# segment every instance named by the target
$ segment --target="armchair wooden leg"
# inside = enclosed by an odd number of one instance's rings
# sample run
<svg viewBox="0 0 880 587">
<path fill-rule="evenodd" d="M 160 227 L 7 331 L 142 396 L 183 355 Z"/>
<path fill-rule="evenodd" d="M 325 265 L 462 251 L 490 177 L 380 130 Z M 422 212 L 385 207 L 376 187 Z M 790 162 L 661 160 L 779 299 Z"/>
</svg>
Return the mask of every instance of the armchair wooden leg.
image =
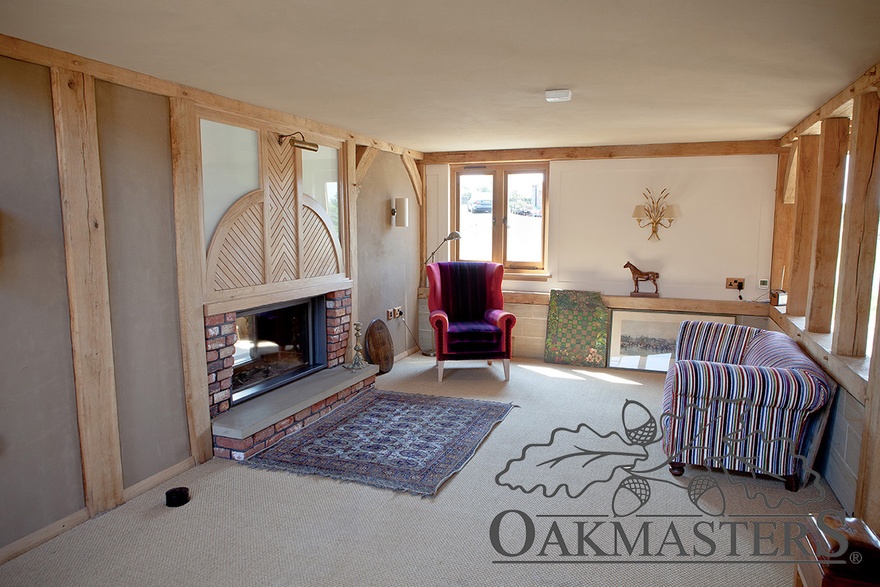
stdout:
<svg viewBox="0 0 880 587">
<path fill-rule="evenodd" d="M 669 470 L 672 475 L 678 477 L 684 474 L 684 463 L 673 461 L 669 463 Z"/>
<path fill-rule="evenodd" d="M 444 365 L 444 361 L 437 360 L 437 364 L 438 378 L 438 382 L 442 382 L 443 376 Z"/>
<path fill-rule="evenodd" d="M 510 368 L 510 360 L 508 359 L 503 359 L 503 365 L 505 377 L 505 381 L 509 381 L 510 377 L 509 378 Z"/>
<path fill-rule="evenodd" d="M 785 487 L 786 490 L 792 492 L 797 492 L 799 488 L 799 480 L 798 475 L 784 475 Z"/>
</svg>

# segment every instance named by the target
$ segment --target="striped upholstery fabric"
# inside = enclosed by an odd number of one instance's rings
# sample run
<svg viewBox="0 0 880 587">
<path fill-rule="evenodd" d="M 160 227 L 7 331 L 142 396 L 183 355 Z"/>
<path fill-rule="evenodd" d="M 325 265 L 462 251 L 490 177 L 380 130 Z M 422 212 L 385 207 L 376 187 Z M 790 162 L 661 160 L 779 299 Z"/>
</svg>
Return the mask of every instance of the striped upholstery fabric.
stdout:
<svg viewBox="0 0 880 587">
<path fill-rule="evenodd" d="M 671 461 L 781 476 L 797 474 L 800 462 L 796 457 L 802 444 L 805 425 L 810 415 L 828 401 L 829 389 L 824 373 L 802 353 L 796 343 L 783 334 L 748 327 L 689 322 L 682 324 L 677 345 L 682 352 L 667 374 L 664 391 L 662 424 L 664 431 L 664 448 Z M 740 357 L 737 361 L 680 359 L 686 357 Z M 719 344 L 720 350 L 686 348 L 690 344 Z"/>
<path fill-rule="evenodd" d="M 761 331 L 760 329 L 729 324 L 700 321 L 682 321 L 676 343 L 676 360 L 694 360 L 711 361 L 725 363 L 740 363 L 747 346 L 752 337 Z"/>
</svg>

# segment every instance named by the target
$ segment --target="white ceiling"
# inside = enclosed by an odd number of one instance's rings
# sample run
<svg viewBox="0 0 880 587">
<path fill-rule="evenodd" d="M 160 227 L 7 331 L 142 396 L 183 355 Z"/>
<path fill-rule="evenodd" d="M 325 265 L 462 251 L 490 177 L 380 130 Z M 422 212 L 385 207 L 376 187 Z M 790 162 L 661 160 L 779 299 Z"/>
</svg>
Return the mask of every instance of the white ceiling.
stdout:
<svg viewBox="0 0 880 587">
<path fill-rule="evenodd" d="M 0 33 L 329 124 L 422 151 L 629 144 L 777 138 L 880 60 L 880 0 L 87 0 L 0 0 Z M 570 87 L 574 93 L 571 103 L 546 104 L 544 90 Z"/>
</svg>

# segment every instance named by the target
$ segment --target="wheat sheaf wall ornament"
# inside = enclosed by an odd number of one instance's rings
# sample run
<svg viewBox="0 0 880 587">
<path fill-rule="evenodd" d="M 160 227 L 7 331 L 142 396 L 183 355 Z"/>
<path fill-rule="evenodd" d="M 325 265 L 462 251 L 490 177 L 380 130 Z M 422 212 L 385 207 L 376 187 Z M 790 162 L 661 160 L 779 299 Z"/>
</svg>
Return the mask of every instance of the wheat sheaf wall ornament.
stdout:
<svg viewBox="0 0 880 587">
<path fill-rule="evenodd" d="M 658 230 L 659 227 L 667 228 L 671 227 L 675 219 L 680 217 L 680 211 L 676 205 L 671 205 L 666 202 L 669 195 L 668 189 L 664 188 L 658 197 L 654 196 L 650 189 L 646 188 L 642 195 L 645 199 L 645 203 L 636 206 L 632 215 L 636 220 L 640 228 L 651 227 L 651 233 L 647 240 L 660 241 Z"/>
</svg>

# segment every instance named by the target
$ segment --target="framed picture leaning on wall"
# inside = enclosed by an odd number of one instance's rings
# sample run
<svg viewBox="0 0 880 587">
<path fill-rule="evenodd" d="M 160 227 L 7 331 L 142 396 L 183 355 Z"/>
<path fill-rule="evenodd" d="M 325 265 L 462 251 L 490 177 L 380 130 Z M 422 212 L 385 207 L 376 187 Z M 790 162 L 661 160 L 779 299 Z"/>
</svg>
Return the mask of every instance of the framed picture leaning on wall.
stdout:
<svg viewBox="0 0 880 587">
<path fill-rule="evenodd" d="M 717 315 L 643 311 L 620 311 L 614 310 L 612 315 L 608 362 L 608 367 L 639 370 L 666 372 L 674 359 L 675 343 L 681 322 L 685 320 L 704 320 L 732 324 L 736 323 L 734 317 Z"/>
</svg>

